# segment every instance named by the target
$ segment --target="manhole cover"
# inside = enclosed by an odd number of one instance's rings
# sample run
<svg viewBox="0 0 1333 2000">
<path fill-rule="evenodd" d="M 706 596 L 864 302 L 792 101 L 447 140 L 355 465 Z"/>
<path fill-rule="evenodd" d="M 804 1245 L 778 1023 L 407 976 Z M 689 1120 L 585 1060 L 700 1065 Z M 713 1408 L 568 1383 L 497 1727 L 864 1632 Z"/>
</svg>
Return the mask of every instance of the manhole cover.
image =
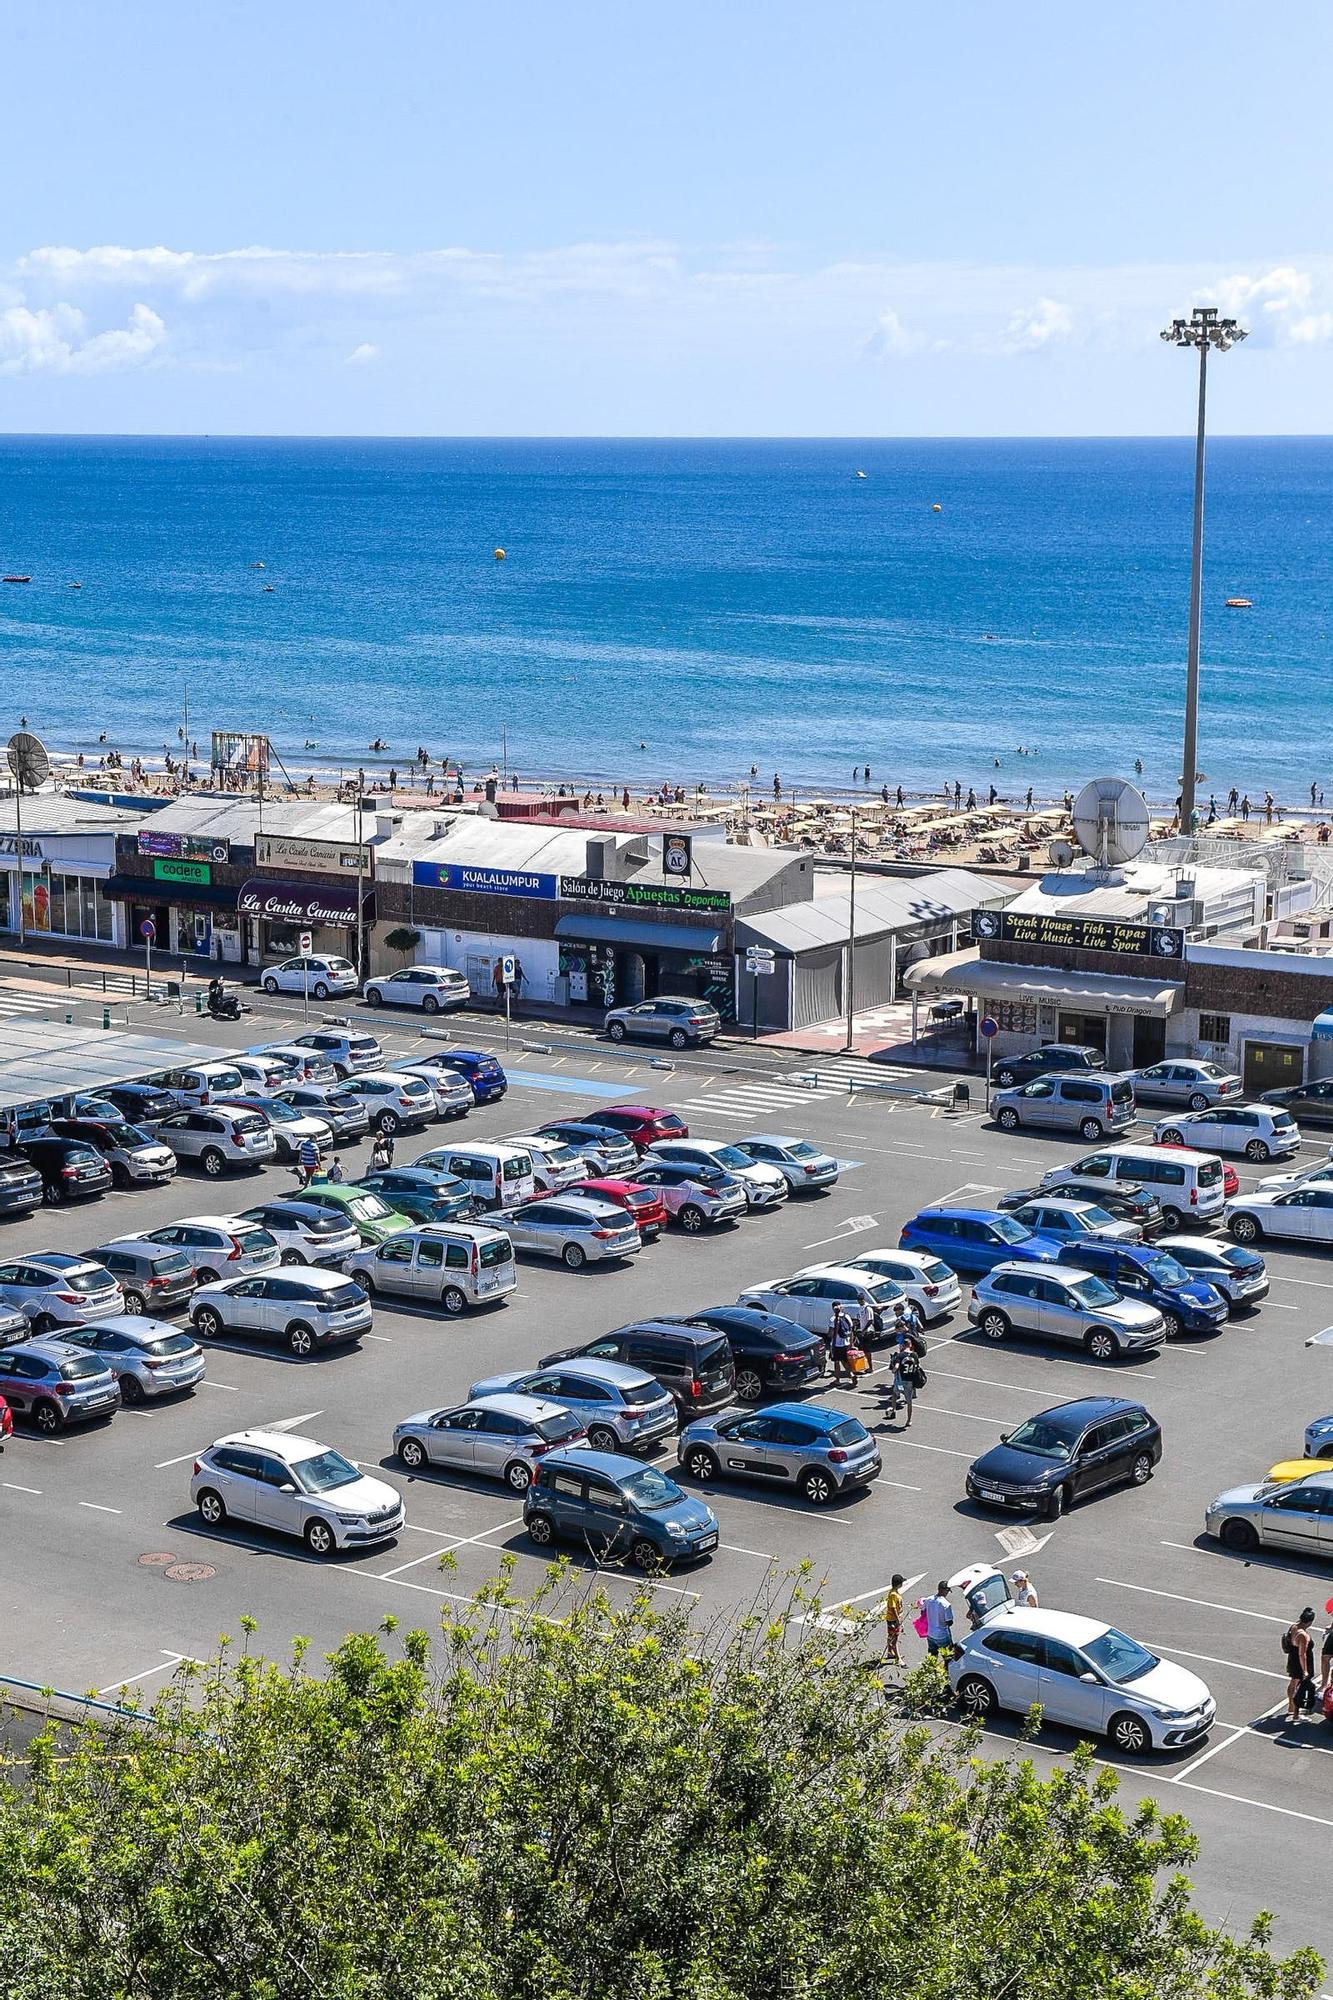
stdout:
<svg viewBox="0 0 1333 2000">
<path fill-rule="evenodd" d="M 170 1552 L 149 1552 L 138 1555 L 137 1565 L 152 1568 L 165 1568 L 174 1563 L 175 1559 Z"/>
<path fill-rule="evenodd" d="M 163 1572 L 166 1579 L 174 1582 L 185 1583 L 193 1583 L 210 1580 L 216 1576 L 216 1568 L 212 1565 L 204 1563 L 171 1561 Z"/>
</svg>

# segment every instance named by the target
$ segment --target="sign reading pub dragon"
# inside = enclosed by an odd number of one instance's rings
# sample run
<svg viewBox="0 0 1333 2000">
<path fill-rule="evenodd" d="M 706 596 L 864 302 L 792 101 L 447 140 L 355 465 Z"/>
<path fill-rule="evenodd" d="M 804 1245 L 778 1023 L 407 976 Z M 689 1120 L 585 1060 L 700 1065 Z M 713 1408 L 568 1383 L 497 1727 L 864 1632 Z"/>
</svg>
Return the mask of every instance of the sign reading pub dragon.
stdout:
<svg viewBox="0 0 1333 2000">
<path fill-rule="evenodd" d="M 1063 916 L 1050 913 L 979 910 L 972 913 L 971 930 L 975 940 L 1070 948 L 1103 952 L 1112 956 L 1146 956 L 1178 961 L 1184 958 L 1185 934 L 1182 928 L 1080 916 Z"/>
</svg>

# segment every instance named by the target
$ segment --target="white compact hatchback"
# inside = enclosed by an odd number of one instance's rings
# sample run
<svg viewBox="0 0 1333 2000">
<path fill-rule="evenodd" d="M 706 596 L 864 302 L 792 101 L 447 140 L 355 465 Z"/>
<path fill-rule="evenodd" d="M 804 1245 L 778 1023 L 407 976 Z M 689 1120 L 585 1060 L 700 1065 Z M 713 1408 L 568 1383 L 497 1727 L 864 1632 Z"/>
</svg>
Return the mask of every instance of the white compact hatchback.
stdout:
<svg viewBox="0 0 1333 2000">
<path fill-rule="evenodd" d="M 301 1540 L 312 1555 L 323 1557 L 341 1549 L 377 1544 L 395 1536 L 405 1527 L 404 1501 L 393 1486 L 365 1475 L 338 1451 L 314 1440 L 276 1431 L 254 1430 L 224 1436 L 205 1448 L 194 1462 L 190 1496 L 205 1526 L 218 1530 L 232 1523 L 243 1528 L 264 1528 Z"/>
<path fill-rule="evenodd" d="M 271 995 L 282 992 L 308 996 L 321 1002 L 332 996 L 345 997 L 356 993 L 358 984 L 355 968 L 350 960 L 339 956 L 298 956 L 265 968 L 260 981 L 263 991 Z"/>
<path fill-rule="evenodd" d="M 471 988 L 465 975 L 451 968 L 419 965 L 368 980 L 362 991 L 367 1005 L 410 1006 L 431 1013 L 465 1007 L 471 998 Z"/>
</svg>

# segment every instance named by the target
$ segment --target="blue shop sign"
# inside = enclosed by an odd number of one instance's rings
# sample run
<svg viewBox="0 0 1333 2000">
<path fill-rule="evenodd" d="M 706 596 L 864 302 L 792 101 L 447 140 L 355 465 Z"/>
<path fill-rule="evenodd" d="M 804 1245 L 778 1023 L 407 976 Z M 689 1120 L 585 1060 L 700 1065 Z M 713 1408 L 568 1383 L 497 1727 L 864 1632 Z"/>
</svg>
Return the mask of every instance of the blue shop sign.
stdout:
<svg viewBox="0 0 1333 2000">
<path fill-rule="evenodd" d="M 499 895 L 555 900 L 558 880 L 553 874 L 414 860 L 412 868 L 413 886 L 448 889 L 478 894 Z"/>
</svg>

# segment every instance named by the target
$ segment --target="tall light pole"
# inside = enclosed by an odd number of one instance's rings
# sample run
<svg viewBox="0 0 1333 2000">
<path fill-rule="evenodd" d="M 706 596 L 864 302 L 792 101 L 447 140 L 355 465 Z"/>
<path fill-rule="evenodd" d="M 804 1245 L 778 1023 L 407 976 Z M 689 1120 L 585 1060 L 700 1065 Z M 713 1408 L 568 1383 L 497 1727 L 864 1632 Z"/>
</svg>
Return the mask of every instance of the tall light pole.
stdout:
<svg viewBox="0 0 1333 2000">
<path fill-rule="evenodd" d="M 855 1014 L 855 941 L 857 866 L 856 842 L 857 838 L 857 810 L 854 805 L 850 810 L 851 831 L 850 842 L 849 937 L 847 969 L 847 1035 L 845 1053 L 855 1054 L 854 1020 Z"/>
<path fill-rule="evenodd" d="M 1212 346 L 1223 352 L 1248 336 L 1233 318 L 1221 318 L 1217 308 L 1197 307 L 1188 321 L 1178 318 L 1159 335 L 1164 342 L 1198 349 L 1199 364 L 1192 558 L 1181 801 L 1179 823 L 1182 834 L 1194 832 L 1197 747 L 1204 499 L 1207 356 Z"/>
</svg>

